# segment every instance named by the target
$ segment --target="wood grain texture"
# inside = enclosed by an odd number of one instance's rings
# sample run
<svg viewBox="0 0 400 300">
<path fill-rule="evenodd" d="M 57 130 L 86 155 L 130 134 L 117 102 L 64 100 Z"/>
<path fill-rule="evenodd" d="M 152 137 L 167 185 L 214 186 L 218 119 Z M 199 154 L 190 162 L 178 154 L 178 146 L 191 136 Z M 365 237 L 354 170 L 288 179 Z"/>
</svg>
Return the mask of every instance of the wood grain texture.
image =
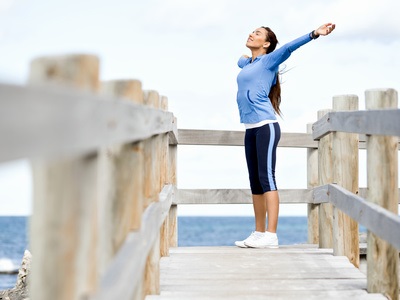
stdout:
<svg viewBox="0 0 400 300">
<path fill-rule="evenodd" d="M 318 173 L 319 179 L 318 181 L 320 186 L 323 185 L 328 184 L 333 182 L 333 170 L 332 147 L 332 135 L 326 135 L 319 140 L 318 149 Z M 333 248 L 333 206 L 329 203 L 322 203 L 319 208 L 319 246 L 322 248 Z M 326 116 L 331 110 L 326 109 L 318 111 L 317 115 L 319 120 L 326 117 Z"/>
<path fill-rule="evenodd" d="M 179 144 L 184 145 L 210 145 L 233 146 L 244 146 L 244 131 L 234 131 L 212 130 L 205 130 L 179 129 Z M 282 133 L 278 146 L 279 147 L 312 148 L 317 148 L 318 146 L 317 142 L 313 141 L 311 134 L 303 133 Z"/>
<path fill-rule="evenodd" d="M 365 111 L 343 112 L 331 112 L 313 124 L 313 139 L 318 140 L 331 132 L 339 131 L 342 132 L 355 133 L 373 135 L 387 135 L 400 136 L 400 109 L 371 110 L 373 109 Z M 379 119 L 379 123 L 375 121 Z"/>
<path fill-rule="evenodd" d="M 163 189 L 159 196 L 158 201 L 150 204 L 143 213 L 142 224 L 141 228 L 136 231 L 132 231 L 128 236 L 105 273 L 96 292 L 90 299 L 95 300 L 112 299 L 127 300 L 133 299 L 134 295 L 142 295 L 144 287 L 147 287 L 143 280 L 143 274 L 145 274 L 145 266 L 151 250 L 159 238 L 159 234 L 161 226 L 168 214 L 174 195 L 174 187 L 171 185 L 166 185 Z M 157 255 L 154 251 L 152 254 Z"/>
<path fill-rule="evenodd" d="M 32 159 L 33 183 L 34 188 L 32 217 L 30 239 L 33 256 L 30 295 L 32 299 L 50 300 L 56 298 L 62 300 L 80 299 L 91 293 L 96 287 L 98 280 L 97 258 L 98 204 L 97 176 L 98 172 L 98 151 L 92 147 L 93 152 L 89 155 L 82 155 L 71 158 L 62 157 L 62 150 L 50 159 Z M 46 136 L 48 144 L 55 144 L 63 139 L 58 130 L 64 126 L 68 127 L 73 119 L 64 119 L 66 101 L 58 106 L 59 114 L 55 114 L 51 108 L 58 104 L 58 100 L 48 96 L 46 102 L 38 95 L 32 96 L 29 92 L 34 87 L 18 88 L 7 86 L 6 91 L 16 92 L 14 102 L 6 101 L 1 111 L 6 115 L 13 111 L 25 114 L 24 125 L 11 127 L 4 137 L 4 131 L 0 134 L 4 139 L 11 138 L 9 145 L 5 139 L 3 149 L 9 147 L 16 152 L 20 149 L 29 152 L 25 149 L 16 147 L 14 143 L 41 143 L 41 139 L 35 140 L 37 136 Z M 99 63 L 97 57 L 85 55 L 74 55 L 70 56 L 46 57 L 36 59 L 32 62 L 29 77 L 29 84 L 39 86 L 62 86 L 77 90 L 97 92 L 99 84 Z M 85 125 L 81 122 L 74 127 L 76 131 L 85 132 Z M 81 107 L 81 96 L 72 100 L 77 107 Z M 46 153 L 46 145 L 42 144 L 39 148 Z M 23 136 L 29 137 L 25 140 L 20 140 Z M 75 118 L 80 116 L 74 111 Z M 15 118 L 16 114 L 6 118 Z"/>
<path fill-rule="evenodd" d="M 0 112 L 0 137 L 2 141 L 2 147 L 0 147 L 0 162 L 21 158 L 50 158 L 83 155 L 90 153 L 101 147 L 125 143 L 132 143 L 146 139 L 156 134 L 165 133 L 176 130 L 175 120 L 172 113 L 136 104 L 123 99 L 119 99 L 76 90 L 44 86 L 21 87 L 1 84 L 0 89 L 0 97 L 2 101 L 2 108 Z M 22 118 L 25 122 L 19 122 Z"/>
<path fill-rule="evenodd" d="M 339 132 L 334 132 L 332 135 L 332 143 L 333 147 L 332 151 L 333 165 L 333 182 L 355 194 L 358 194 L 358 151 L 358 134 Z M 359 232 L 358 223 L 343 212 L 333 206 L 333 245 L 334 255 L 346 255 L 352 263 L 357 267 L 359 266 Z M 354 95 L 333 96 L 333 109 L 336 111 L 353 111 L 358 109 L 358 97 Z"/>
<path fill-rule="evenodd" d="M 99 74 L 100 62 L 99 58 L 93 55 L 81 54 L 77 54 L 73 55 L 63 55 L 39 57 L 31 61 L 28 81 L 30 85 L 53 86 L 66 87 L 80 90 L 95 91 L 99 91 Z"/>
<path fill-rule="evenodd" d="M 398 162 L 397 137 L 372 135 L 367 137 L 367 173 L 368 201 L 381 207 L 397 217 L 398 221 Z M 398 272 L 399 254 L 398 256 L 399 243 L 393 243 L 380 234 L 369 233 L 367 240 L 367 265 L 368 291 L 385 293 L 393 299 L 397 299 L 399 295 Z M 365 92 L 366 100 L 366 109 L 392 109 L 398 107 L 398 99 L 397 92 L 391 89 L 384 90 L 369 90 Z M 386 229 L 391 232 L 395 231 L 398 238 L 400 226 L 394 227 Z M 399 118 L 393 123 L 400 124 Z M 381 122 L 380 118 L 378 122 L 374 122 L 377 124 Z"/>
<path fill-rule="evenodd" d="M 250 189 L 177 189 L 177 195 L 172 205 L 208 204 L 252 204 Z M 329 202 L 326 197 L 318 196 L 321 190 L 320 186 L 313 189 L 287 189 L 279 190 L 280 199 L 280 203 L 285 204 L 305 203 L 316 204 L 326 203 Z M 367 188 L 359 188 L 360 196 L 365 198 L 367 194 Z M 399 197 L 399 205 L 400 203 L 400 190 L 398 191 Z"/>
<path fill-rule="evenodd" d="M 234 247 L 180 247 L 171 249 L 170 257 L 161 258 L 161 295 L 146 296 L 146 300 L 167 299 L 308 299 L 386 299 L 382 294 L 369 294 L 365 291 L 366 287 L 366 277 L 348 261 L 346 257 L 333 256 L 331 250 L 325 249 L 317 249 L 315 245 L 283 246 L 278 249 L 245 249 Z"/>
<path fill-rule="evenodd" d="M 251 195 L 251 191 L 248 189 L 177 189 L 177 196 L 173 204 L 181 205 L 182 204 L 252 204 Z M 304 189 L 297 189 L 287 190 L 283 189 L 279 191 L 280 203 L 284 204 L 291 203 L 313 203 L 312 194 L 312 190 Z"/>
<path fill-rule="evenodd" d="M 99 226 L 103 229 L 98 233 L 99 247 L 98 252 L 100 255 L 98 262 L 99 272 L 102 276 L 104 271 L 116 253 L 123 243 L 130 230 L 139 228 L 141 223 L 143 196 L 143 145 L 140 141 L 134 144 L 129 143 L 110 146 L 105 149 L 99 173 Z M 143 94 L 141 81 L 135 80 L 110 80 L 102 83 L 101 88 L 102 95 L 114 98 L 123 98 L 138 105 L 143 103 Z"/>
<path fill-rule="evenodd" d="M 395 247 L 400 250 L 400 237 L 398 233 L 400 229 L 400 218 L 398 215 L 387 210 L 374 203 L 372 203 L 362 198 L 335 184 L 328 184 L 330 185 L 321 186 L 314 189 L 314 197 L 323 201 L 327 201 L 331 203 L 365 227 L 370 231 L 389 242 Z"/>
<path fill-rule="evenodd" d="M 318 226 L 319 205 L 309 203 L 307 206 L 307 211 L 308 233 L 308 244 L 319 244 L 319 231 Z M 318 186 L 318 150 L 313 148 L 307 148 L 307 189 L 311 189 Z M 312 124 L 307 124 L 307 133 L 312 133 Z"/>
<path fill-rule="evenodd" d="M 175 188 L 174 192 L 175 196 L 174 199 L 178 198 L 177 197 L 177 152 L 178 148 L 177 145 L 170 144 L 168 151 L 168 183 L 173 185 Z M 178 209 L 177 205 L 173 204 L 170 209 L 168 219 L 168 223 L 169 227 L 168 231 L 169 239 L 169 243 L 168 241 L 170 247 L 178 247 L 178 214 L 177 216 Z"/>
</svg>

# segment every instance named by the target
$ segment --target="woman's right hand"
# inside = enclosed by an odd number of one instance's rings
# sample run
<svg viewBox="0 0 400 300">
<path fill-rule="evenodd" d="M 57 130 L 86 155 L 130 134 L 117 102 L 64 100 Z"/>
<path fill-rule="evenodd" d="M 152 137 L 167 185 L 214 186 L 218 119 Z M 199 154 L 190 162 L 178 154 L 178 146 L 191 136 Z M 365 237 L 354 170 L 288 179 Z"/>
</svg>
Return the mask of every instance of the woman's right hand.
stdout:
<svg viewBox="0 0 400 300">
<path fill-rule="evenodd" d="M 314 35 L 317 36 L 321 35 L 324 36 L 325 36 L 331 33 L 335 28 L 335 24 L 331 23 L 328 23 L 321 25 L 319 28 L 314 31 Z"/>
</svg>

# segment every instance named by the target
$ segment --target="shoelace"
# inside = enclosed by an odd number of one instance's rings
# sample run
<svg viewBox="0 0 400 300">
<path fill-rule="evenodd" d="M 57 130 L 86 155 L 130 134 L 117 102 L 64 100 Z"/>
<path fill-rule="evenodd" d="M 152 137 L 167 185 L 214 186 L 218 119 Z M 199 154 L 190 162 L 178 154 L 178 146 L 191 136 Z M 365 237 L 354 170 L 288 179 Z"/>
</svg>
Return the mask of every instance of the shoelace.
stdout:
<svg viewBox="0 0 400 300">
<path fill-rule="evenodd" d="M 254 232 L 249 236 L 256 240 L 258 240 L 264 237 L 261 235 L 259 235 Z"/>
</svg>

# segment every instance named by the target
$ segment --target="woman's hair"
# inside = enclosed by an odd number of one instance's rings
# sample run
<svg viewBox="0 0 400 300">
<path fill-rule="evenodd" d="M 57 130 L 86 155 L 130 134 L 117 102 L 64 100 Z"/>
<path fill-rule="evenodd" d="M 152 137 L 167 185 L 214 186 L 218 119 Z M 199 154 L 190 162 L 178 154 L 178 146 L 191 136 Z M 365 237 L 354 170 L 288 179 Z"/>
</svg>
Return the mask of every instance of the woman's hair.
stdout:
<svg viewBox="0 0 400 300">
<path fill-rule="evenodd" d="M 276 113 L 280 116 L 281 116 L 280 104 L 281 102 L 281 89 L 279 79 L 279 72 L 274 76 L 276 76 L 275 83 L 271 88 L 268 96 Z M 270 45 L 267 49 L 267 54 L 273 52 L 277 46 L 278 42 L 277 38 L 274 32 L 268 27 L 261 26 L 267 31 L 267 35 L 266 42 L 267 40 L 270 44 Z"/>
</svg>

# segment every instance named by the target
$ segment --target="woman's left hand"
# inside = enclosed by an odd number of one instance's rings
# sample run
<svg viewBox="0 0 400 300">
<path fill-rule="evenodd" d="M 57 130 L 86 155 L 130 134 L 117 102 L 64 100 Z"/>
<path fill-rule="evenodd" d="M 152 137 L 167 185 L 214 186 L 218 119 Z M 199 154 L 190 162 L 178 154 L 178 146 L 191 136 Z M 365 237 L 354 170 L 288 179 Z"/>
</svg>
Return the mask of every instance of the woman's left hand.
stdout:
<svg viewBox="0 0 400 300">
<path fill-rule="evenodd" d="M 318 36 L 319 35 L 325 36 L 331 33 L 335 28 L 335 24 L 331 23 L 328 23 L 321 25 L 319 28 L 314 31 L 314 34 Z"/>
</svg>

